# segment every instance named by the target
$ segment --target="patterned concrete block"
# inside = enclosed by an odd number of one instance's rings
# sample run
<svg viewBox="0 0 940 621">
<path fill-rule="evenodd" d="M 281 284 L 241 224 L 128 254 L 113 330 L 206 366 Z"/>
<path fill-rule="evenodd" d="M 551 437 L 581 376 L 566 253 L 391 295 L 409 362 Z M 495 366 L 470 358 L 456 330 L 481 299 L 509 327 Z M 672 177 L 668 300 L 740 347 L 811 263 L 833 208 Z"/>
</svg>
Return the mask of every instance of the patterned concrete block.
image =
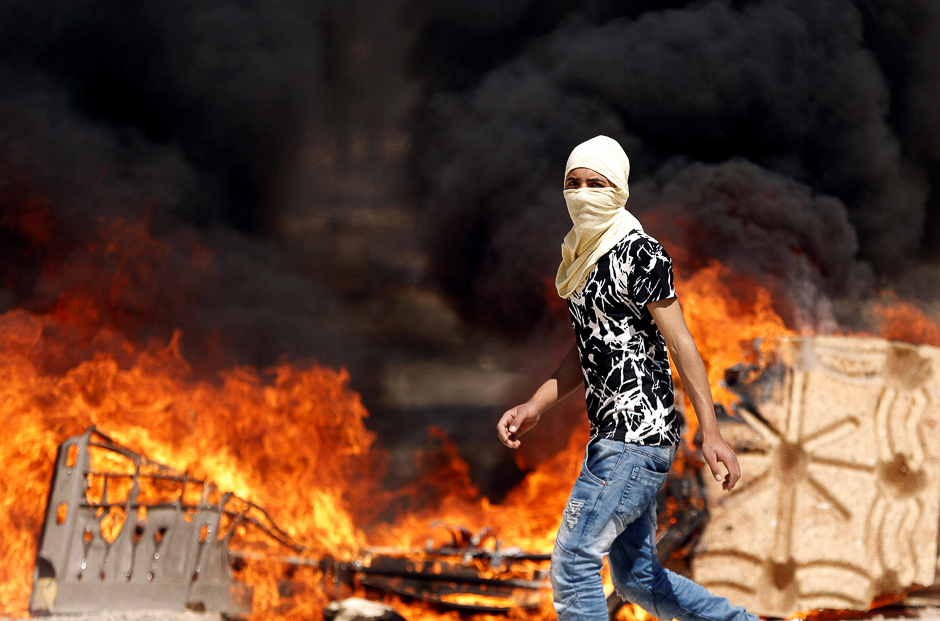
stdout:
<svg viewBox="0 0 940 621">
<path fill-rule="evenodd" d="M 707 475 L 710 520 L 692 560 L 695 581 L 762 616 L 787 617 L 796 612 L 821 609 L 868 609 L 879 596 L 935 582 L 940 505 L 940 349 L 857 337 L 807 337 L 787 339 L 781 346 L 779 363 L 742 387 L 744 423 L 724 422 L 723 433 L 738 450 L 744 475 L 733 493 L 727 494 Z"/>
</svg>

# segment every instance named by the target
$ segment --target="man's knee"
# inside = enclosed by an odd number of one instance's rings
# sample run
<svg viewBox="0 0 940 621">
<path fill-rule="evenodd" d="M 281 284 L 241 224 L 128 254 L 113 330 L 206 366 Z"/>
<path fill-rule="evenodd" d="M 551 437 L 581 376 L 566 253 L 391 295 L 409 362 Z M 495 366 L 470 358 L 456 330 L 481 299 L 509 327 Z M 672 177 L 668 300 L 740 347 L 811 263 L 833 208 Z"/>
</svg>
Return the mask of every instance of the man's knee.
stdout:
<svg viewBox="0 0 940 621">
<path fill-rule="evenodd" d="M 653 603 L 652 594 L 650 590 L 636 583 L 626 583 L 615 581 L 614 582 L 614 591 L 621 599 L 627 602 L 638 605 L 646 610 L 650 610 Z"/>
<path fill-rule="evenodd" d="M 633 571 L 629 572 L 625 575 L 618 575 L 613 580 L 616 588 L 632 592 L 655 592 L 668 581 L 665 571 L 657 565 L 656 567 L 643 571 Z"/>
<path fill-rule="evenodd" d="M 650 592 L 648 588 L 644 587 L 636 577 L 630 572 L 621 573 L 612 571 L 611 576 L 615 592 L 624 600 L 632 603 L 642 605 L 647 602 L 648 598 L 646 595 Z"/>
<path fill-rule="evenodd" d="M 564 592 L 575 587 L 579 583 L 588 581 L 590 577 L 599 574 L 603 565 L 603 554 L 600 554 L 590 546 L 580 546 L 572 551 L 567 549 L 557 541 L 552 555 L 550 569 L 550 576 L 553 588 L 557 592 Z"/>
<path fill-rule="evenodd" d="M 574 554 L 564 548 L 556 542 L 556 544 L 551 558 L 550 571 L 550 578 L 553 590 L 557 593 L 571 588 L 575 581 Z"/>
<path fill-rule="evenodd" d="M 641 605 L 651 603 L 651 594 L 658 591 L 664 583 L 668 581 L 664 571 L 657 562 L 650 562 L 646 559 L 631 557 L 629 563 L 623 550 L 611 550 L 611 567 L 612 581 L 616 591 L 624 600 Z"/>
</svg>

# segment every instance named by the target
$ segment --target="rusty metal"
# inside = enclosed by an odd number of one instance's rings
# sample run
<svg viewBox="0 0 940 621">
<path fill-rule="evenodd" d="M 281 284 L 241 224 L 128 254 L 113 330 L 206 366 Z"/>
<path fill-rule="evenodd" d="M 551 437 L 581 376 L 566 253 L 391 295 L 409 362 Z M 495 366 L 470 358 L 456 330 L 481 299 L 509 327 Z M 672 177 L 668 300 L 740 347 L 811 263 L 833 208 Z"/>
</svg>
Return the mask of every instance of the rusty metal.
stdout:
<svg viewBox="0 0 940 621">
<path fill-rule="evenodd" d="M 213 485 L 150 460 L 117 443 L 93 427 L 84 434 L 67 439 L 59 447 L 34 574 L 30 607 L 31 613 L 77 613 L 103 609 L 196 609 L 242 614 L 251 610 L 252 588 L 233 579 L 230 539 L 240 525 L 253 525 L 281 543 L 299 550 L 260 507 L 229 494 L 220 494 Z M 92 468 L 92 453 L 103 465 L 97 469 Z"/>
</svg>

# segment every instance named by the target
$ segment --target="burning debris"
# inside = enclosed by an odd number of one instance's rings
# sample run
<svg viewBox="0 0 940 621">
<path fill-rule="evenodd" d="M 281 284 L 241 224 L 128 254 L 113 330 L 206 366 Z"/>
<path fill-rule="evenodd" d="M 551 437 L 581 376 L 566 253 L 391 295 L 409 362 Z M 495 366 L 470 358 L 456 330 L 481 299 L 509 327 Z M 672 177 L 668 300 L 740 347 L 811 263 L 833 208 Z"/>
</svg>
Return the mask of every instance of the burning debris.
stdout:
<svg viewBox="0 0 940 621">
<path fill-rule="evenodd" d="M 460 561 L 448 560 L 456 550 L 434 550 L 423 553 L 416 551 L 406 557 L 401 550 L 390 550 L 388 554 L 369 554 L 350 563 L 321 563 L 329 575 L 345 581 L 352 586 L 356 585 L 430 603 L 442 608 L 471 613 L 499 614 L 521 609 L 535 610 L 542 606 L 544 592 L 549 588 L 547 565 L 551 555 L 528 554 L 520 552 L 494 557 L 498 565 L 492 565 L 493 555 L 468 551 L 479 563 L 466 563 L 467 554 L 459 555 Z M 508 560 L 510 567 L 502 566 Z M 518 567 L 512 561 L 521 562 Z"/>
<path fill-rule="evenodd" d="M 19 439 L 0 447 L 10 474 L 1 484 L 15 509 L 0 514 L 13 538 L 0 543 L 9 557 L 28 555 L 35 551 L 45 508 L 46 526 L 33 585 L 24 571 L 6 567 L 8 612 L 23 616 L 28 603 L 35 612 L 65 603 L 67 589 L 96 588 L 103 564 L 116 589 L 169 589 L 178 609 L 190 603 L 216 609 L 248 603 L 223 599 L 224 581 L 243 593 L 253 589 L 255 614 L 291 620 L 318 618 L 330 601 L 360 596 L 384 599 L 409 619 L 438 617 L 442 610 L 499 611 L 542 603 L 540 609 L 523 614 L 534 619 L 553 618 L 544 570 L 564 501 L 582 463 L 588 430 L 576 427 L 565 448 L 533 470 L 496 506 L 477 492 L 455 446 L 428 460 L 429 479 L 394 492 L 381 488 L 382 456 L 364 422 L 367 413 L 358 396 L 346 387 L 347 375 L 318 367 L 296 368 L 286 364 L 264 375 L 244 367 L 225 372 L 219 386 L 196 380 L 174 345 L 138 350 L 122 340 L 120 362 L 105 350 L 62 371 L 37 364 L 61 349 L 62 324 L 58 318 L 17 311 L 0 316 L 0 372 L 5 378 L 2 412 Z M 745 400 L 744 418 L 756 426 L 726 424 L 726 432 L 756 465 L 773 457 L 773 446 L 761 424 L 779 430 L 784 392 L 769 389 L 789 373 L 814 378 L 825 370 L 860 394 L 866 383 L 882 381 L 903 400 L 922 405 L 932 392 L 933 349 L 893 345 L 839 348 L 839 339 L 818 339 L 814 351 L 819 368 L 776 366 L 754 380 L 743 370 L 728 382 Z M 681 571 L 706 521 L 705 491 L 691 462 L 681 459 L 660 500 L 660 560 Z M 762 306 L 741 308 L 708 303 L 724 300 L 720 272 L 705 272 L 715 279 L 686 284 L 693 331 L 709 330 L 740 335 L 780 335 L 781 321 L 760 322 Z M 744 522 L 728 512 L 748 503 L 747 490 L 710 507 L 715 518 L 706 532 L 694 570 L 721 569 L 714 555 L 716 529 Z M 80 454 L 63 447 L 54 461 L 55 444 L 93 424 L 114 426 L 113 438 L 176 468 L 167 469 L 93 432 L 89 437 L 88 466 L 93 478 L 65 474 L 82 468 Z M 936 485 L 935 466 L 920 466 L 915 445 L 896 444 L 908 433 L 893 422 L 888 439 L 903 450 L 908 473 L 927 472 L 923 489 L 898 500 L 907 507 Z M 739 341 L 701 338 L 710 369 L 748 358 Z M 195 566 L 187 559 L 177 584 L 169 584 L 172 555 L 166 546 L 177 541 L 190 544 L 200 560 L 201 574 L 190 589 Z M 61 502 L 55 493 L 68 480 L 79 489 L 66 492 L 62 520 L 79 522 L 71 540 L 53 546 Z M 204 479 L 271 509 L 271 516 L 292 529 L 288 540 L 257 507 L 217 492 Z M 242 546 L 241 531 L 225 539 L 237 520 L 247 533 L 259 534 L 274 547 Z M 820 387 L 831 406 L 847 414 L 859 409 L 853 401 Z M 916 530 L 930 519 L 931 504 L 925 502 L 920 522 L 913 512 L 895 530 Z M 185 517 L 194 508 L 193 524 L 217 515 L 204 542 Z M 214 564 L 217 600 L 198 593 L 212 574 L 207 563 Z M 845 427 L 846 437 L 874 425 L 860 414 L 852 414 L 865 424 Z M 880 473 L 858 469 L 843 477 L 870 476 L 881 486 Z M 782 349 L 805 366 L 813 357 L 797 357 L 792 340 Z M 806 435 L 826 425 L 804 415 Z M 92 536 L 86 567 L 81 569 L 87 526 Z M 111 608 L 120 602 L 109 592 L 96 605 Z M 816 569 L 800 565 L 794 571 L 797 582 Z M 173 494 L 155 485 L 157 481 L 186 488 Z M 177 515 L 183 516 L 178 538 L 170 528 Z M 131 568 L 131 581 L 124 582 L 120 559 Z M 435 521 L 468 526 L 427 529 Z M 775 514 L 750 532 L 763 533 Z M 894 419 L 879 409 L 879 425 Z M 813 461 L 806 470 L 813 475 L 821 463 Z M 499 542 L 486 525 L 499 526 Z M 891 374 L 877 374 L 891 360 Z M 82 581 L 66 585 L 82 569 Z M 898 518 L 886 504 L 882 515 Z M 887 458 L 872 461 L 902 467 Z M 824 510 L 810 506 L 804 517 Z M 928 406 L 922 421 L 934 420 Z M 308 548 L 290 547 L 293 538 Z M 760 562 L 768 557 L 748 550 Z M 717 319 L 704 312 L 714 306 Z M 911 577 L 898 573 L 900 584 Z"/>
<path fill-rule="evenodd" d="M 291 568 L 307 567 L 319 570 L 321 590 L 339 595 L 387 593 L 463 613 L 502 614 L 515 610 L 537 610 L 546 604 L 549 553 L 531 553 L 503 543 L 491 527 L 476 531 L 440 522 L 431 525 L 447 533 L 446 541 L 431 536 L 424 548 L 365 547 L 350 561 L 328 555 L 315 557 L 294 541 L 257 505 L 220 491 L 212 484 L 153 461 L 121 445 L 93 427 L 81 435 L 67 439 L 59 446 L 34 576 L 30 607 L 32 614 L 75 613 L 99 610 L 177 610 L 185 608 L 233 613 L 252 612 L 252 587 L 236 578 L 237 571 L 253 561 L 272 562 L 283 568 L 280 591 L 286 596 L 309 585 L 291 584 Z M 689 475 L 672 477 L 661 493 L 659 543 L 662 562 L 695 540 L 707 516 L 700 478 L 693 469 Z M 247 529 L 263 535 L 272 546 L 252 545 Z M 624 603 L 612 596 L 611 611 L 614 615 Z"/>
<path fill-rule="evenodd" d="M 252 587 L 234 579 L 233 568 L 253 560 L 275 561 L 285 566 L 318 567 L 325 583 L 342 584 L 352 590 L 378 590 L 464 612 L 505 613 L 515 609 L 539 609 L 547 586 L 547 564 L 551 555 L 527 553 L 516 547 L 504 547 L 491 528 L 474 535 L 469 529 L 441 524 L 450 534 L 450 542 L 437 548 L 430 539 L 425 550 L 370 548 L 351 561 L 303 556 L 304 547 L 292 541 L 261 508 L 230 493 L 220 493 L 213 484 L 152 461 L 117 443 L 93 427 L 80 436 L 67 439 L 59 448 L 35 570 L 30 608 L 33 614 L 86 612 L 106 608 L 110 610 L 141 609 L 156 610 L 191 609 L 238 613 L 252 612 Z M 273 542 L 297 552 L 295 556 L 275 556 L 269 549 L 230 548 L 231 543 L 245 534 L 245 526 L 257 529 Z"/>
<path fill-rule="evenodd" d="M 352 561 L 341 561 L 330 557 L 319 559 L 301 556 L 277 557 L 277 561 L 290 566 L 315 566 L 321 570 L 323 583 L 331 585 L 334 593 L 342 593 L 344 588 L 376 594 L 391 593 L 408 600 L 417 600 L 442 608 L 468 613 L 499 614 L 521 609 L 534 610 L 543 606 L 545 592 L 549 589 L 548 570 L 549 554 L 528 553 L 514 547 L 503 547 L 491 528 L 474 535 L 465 528 L 439 523 L 451 533 L 452 539 L 447 545 L 436 547 L 430 539 L 425 549 L 411 549 L 387 547 L 371 547 L 363 549 Z M 234 551 L 233 557 L 245 559 L 262 559 L 264 554 Z M 489 539 L 495 544 L 493 549 L 482 546 Z"/>
<path fill-rule="evenodd" d="M 835 337 L 787 338 L 779 348 L 780 362 L 761 372 L 741 367 L 729 375 L 729 385 L 741 396 L 740 419 L 725 419 L 722 433 L 739 452 L 744 477 L 731 495 L 722 495 L 713 481 L 708 484 L 710 521 L 693 558 L 694 579 L 762 616 L 787 617 L 798 611 L 825 609 L 863 609 L 901 599 L 914 585 L 931 585 L 935 579 L 940 498 L 940 448 L 935 441 L 940 418 L 940 349 L 869 338 Z"/>
</svg>

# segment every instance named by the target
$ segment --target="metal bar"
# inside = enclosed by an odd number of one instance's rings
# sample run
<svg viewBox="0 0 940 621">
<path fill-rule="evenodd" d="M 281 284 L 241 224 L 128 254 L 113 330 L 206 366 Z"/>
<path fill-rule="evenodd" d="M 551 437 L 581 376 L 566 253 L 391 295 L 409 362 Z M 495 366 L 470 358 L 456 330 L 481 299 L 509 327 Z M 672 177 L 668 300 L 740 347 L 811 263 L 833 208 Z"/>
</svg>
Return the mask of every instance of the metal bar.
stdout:
<svg viewBox="0 0 940 621">
<path fill-rule="evenodd" d="M 530 589 L 540 589 L 545 587 L 544 582 L 514 579 L 508 579 L 488 578 L 449 573 L 417 572 L 409 572 L 405 570 L 391 571 L 364 567 L 355 571 L 365 574 L 413 578 L 419 580 L 427 580 L 496 586 L 503 586 Z"/>
<path fill-rule="evenodd" d="M 398 577 L 369 576 L 360 579 L 360 583 L 367 586 L 430 602 L 440 606 L 468 612 L 497 614 L 506 613 L 519 608 L 538 608 L 541 604 L 540 598 L 533 593 L 527 598 L 520 598 L 518 594 L 507 588 L 486 589 L 485 587 L 475 588 L 462 588 L 443 582 L 427 582 Z M 512 602 L 504 606 L 462 603 L 443 599 L 448 595 L 473 595 L 503 599 Z"/>
</svg>

